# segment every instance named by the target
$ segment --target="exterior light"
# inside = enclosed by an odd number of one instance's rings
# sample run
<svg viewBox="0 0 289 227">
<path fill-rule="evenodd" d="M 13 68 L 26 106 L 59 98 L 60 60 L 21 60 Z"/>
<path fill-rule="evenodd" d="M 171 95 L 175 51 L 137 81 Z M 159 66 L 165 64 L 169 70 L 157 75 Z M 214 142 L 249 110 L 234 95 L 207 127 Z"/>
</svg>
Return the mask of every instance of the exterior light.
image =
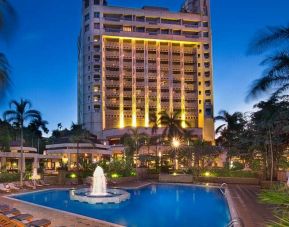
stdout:
<svg viewBox="0 0 289 227">
<path fill-rule="evenodd" d="M 172 141 L 172 146 L 175 148 L 179 148 L 180 146 L 180 141 L 176 138 L 174 137 Z"/>
<path fill-rule="evenodd" d="M 68 158 L 65 156 L 63 157 L 62 158 L 62 162 L 65 164 L 69 163 L 68 162 Z"/>
<path fill-rule="evenodd" d="M 175 172 L 174 171 L 173 176 L 176 176 L 178 174 Z"/>
<path fill-rule="evenodd" d="M 110 176 L 113 178 L 118 178 L 120 176 L 116 173 L 114 173 Z"/>
<path fill-rule="evenodd" d="M 73 173 L 69 176 L 73 179 L 74 179 L 78 176 L 74 173 Z"/>
<path fill-rule="evenodd" d="M 210 175 L 210 171 L 209 173 L 208 171 L 203 174 L 207 177 L 211 176 Z"/>
<path fill-rule="evenodd" d="M 160 152 L 159 151 L 158 155 L 161 159 L 162 156 L 162 153 Z"/>
</svg>

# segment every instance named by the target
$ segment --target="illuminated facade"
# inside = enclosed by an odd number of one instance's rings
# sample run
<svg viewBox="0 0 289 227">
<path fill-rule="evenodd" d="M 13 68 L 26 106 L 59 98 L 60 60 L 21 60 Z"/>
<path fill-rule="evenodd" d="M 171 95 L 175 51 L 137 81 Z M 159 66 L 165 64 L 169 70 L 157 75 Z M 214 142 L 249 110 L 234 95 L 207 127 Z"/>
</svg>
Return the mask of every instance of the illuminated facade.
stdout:
<svg viewBox="0 0 289 227">
<path fill-rule="evenodd" d="M 115 7 L 108 6 L 103 0 L 83 0 L 83 25 L 79 45 L 78 105 L 78 121 L 100 138 L 106 139 L 107 135 L 122 132 L 128 127 L 139 127 L 145 129 L 150 127 L 149 120 L 149 113 L 154 112 L 158 113 L 163 110 L 170 112 L 180 111 L 182 119 L 190 123 L 190 127 L 201 130 L 200 136 L 205 140 L 214 141 L 213 102 L 213 93 L 210 22 L 208 0 L 189 0 L 185 1 L 180 12 L 171 12 L 165 8 L 151 7 L 145 7 L 138 9 Z"/>
</svg>

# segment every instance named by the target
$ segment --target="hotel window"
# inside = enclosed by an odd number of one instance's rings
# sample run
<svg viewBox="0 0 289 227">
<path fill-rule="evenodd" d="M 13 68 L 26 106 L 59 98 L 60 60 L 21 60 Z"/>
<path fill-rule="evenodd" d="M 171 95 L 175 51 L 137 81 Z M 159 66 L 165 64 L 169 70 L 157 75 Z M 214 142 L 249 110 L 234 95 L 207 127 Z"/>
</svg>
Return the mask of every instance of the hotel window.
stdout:
<svg viewBox="0 0 289 227">
<path fill-rule="evenodd" d="M 94 29 L 100 29 L 100 23 L 94 23 Z"/>
<path fill-rule="evenodd" d="M 132 31 L 132 27 L 130 26 L 124 26 L 123 29 L 123 31 L 127 32 L 131 32 Z"/>
<path fill-rule="evenodd" d="M 94 18 L 99 18 L 100 17 L 100 13 L 98 12 L 94 12 Z"/>
<path fill-rule="evenodd" d="M 90 17 L 89 14 L 86 14 L 85 17 L 85 21 L 89 20 Z"/>
<path fill-rule="evenodd" d="M 209 44 L 204 44 L 203 46 L 205 50 L 209 50 Z"/>
<path fill-rule="evenodd" d="M 89 1 L 91 0 L 85 0 L 84 3 L 84 7 L 87 8 L 89 7 Z"/>
<path fill-rule="evenodd" d="M 203 22 L 203 27 L 208 27 L 208 22 Z"/>
<path fill-rule="evenodd" d="M 203 37 L 209 37 L 209 33 L 208 32 L 204 32 L 203 35 Z"/>
<path fill-rule="evenodd" d="M 210 96 L 211 95 L 211 91 L 210 90 L 206 90 L 205 92 L 206 96 Z"/>
<path fill-rule="evenodd" d="M 86 25 L 84 30 L 86 31 L 84 32 L 88 32 L 89 30 L 89 25 Z"/>
</svg>

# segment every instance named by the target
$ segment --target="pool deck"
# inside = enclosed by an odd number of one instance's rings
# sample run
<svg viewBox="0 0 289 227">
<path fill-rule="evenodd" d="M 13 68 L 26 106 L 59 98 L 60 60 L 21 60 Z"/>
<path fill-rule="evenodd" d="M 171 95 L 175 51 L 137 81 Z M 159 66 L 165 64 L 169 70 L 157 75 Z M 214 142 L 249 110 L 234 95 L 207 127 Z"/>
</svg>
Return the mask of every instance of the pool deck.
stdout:
<svg viewBox="0 0 289 227">
<path fill-rule="evenodd" d="M 260 191 L 260 187 L 256 186 L 244 185 L 230 185 L 228 186 L 233 204 L 238 216 L 242 219 L 246 227 L 261 227 L 266 226 L 266 221 L 267 221 L 273 218 L 272 211 L 272 207 L 258 203 L 257 196 Z M 119 226 L 102 221 L 93 219 L 56 210 L 25 203 L 20 201 L 10 199 L 5 197 L 10 194 L 0 193 L 0 203 L 10 204 L 9 205 L 18 209 L 23 213 L 28 213 L 32 215 L 37 219 L 45 218 L 51 220 L 52 224 L 51 227 L 115 227 Z M 137 188 L 145 186 L 152 182 L 146 181 L 134 181 L 136 182 L 125 183 L 127 184 L 114 185 L 115 187 L 128 188 Z M 30 190 L 26 190 L 21 193 L 32 191 Z"/>
<path fill-rule="evenodd" d="M 229 189 L 234 206 L 237 213 L 244 223 L 245 227 L 266 227 L 266 222 L 273 219 L 272 207 L 267 205 L 262 204 L 259 202 L 257 197 L 260 192 L 260 186 L 242 185 L 229 185 Z"/>
</svg>

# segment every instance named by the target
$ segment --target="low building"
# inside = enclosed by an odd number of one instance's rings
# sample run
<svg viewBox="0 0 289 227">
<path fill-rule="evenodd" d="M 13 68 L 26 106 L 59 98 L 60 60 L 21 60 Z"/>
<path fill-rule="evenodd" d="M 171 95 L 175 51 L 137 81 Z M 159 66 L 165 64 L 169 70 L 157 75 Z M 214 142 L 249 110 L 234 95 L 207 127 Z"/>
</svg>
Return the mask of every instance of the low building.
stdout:
<svg viewBox="0 0 289 227">
<path fill-rule="evenodd" d="M 101 160 L 110 160 L 111 157 L 118 154 L 119 149 L 114 151 L 111 148 L 111 146 L 100 144 L 82 143 L 76 144 L 78 143 L 60 143 L 56 144 L 46 145 L 46 149 L 44 153 L 45 155 L 50 156 L 55 156 L 62 161 L 63 164 L 67 165 L 69 169 L 72 169 L 76 167 L 77 159 L 77 155 L 79 159 L 85 160 L 89 160 L 95 163 Z"/>
<path fill-rule="evenodd" d="M 58 156 L 52 155 L 37 154 L 37 149 L 33 147 L 23 147 L 23 155 L 24 159 L 23 164 L 23 168 L 24 170 L 34 168 L 34 167 L 39 168 L 41 162 L 45 168 L 46 169 L 55 170 L 59 165 L 60 161 Z M 18 172 L 20 171 L 21 159 L 21 147 L 16 145 L 10 147 L 10 152 L 0 152 L 0 158 L 1 160 L 0 165 L 0 169 L 5 171 L 12 172 Z M 51 163 L 57 164 L 55 165 L 51 165 Z"/>
</svg>

